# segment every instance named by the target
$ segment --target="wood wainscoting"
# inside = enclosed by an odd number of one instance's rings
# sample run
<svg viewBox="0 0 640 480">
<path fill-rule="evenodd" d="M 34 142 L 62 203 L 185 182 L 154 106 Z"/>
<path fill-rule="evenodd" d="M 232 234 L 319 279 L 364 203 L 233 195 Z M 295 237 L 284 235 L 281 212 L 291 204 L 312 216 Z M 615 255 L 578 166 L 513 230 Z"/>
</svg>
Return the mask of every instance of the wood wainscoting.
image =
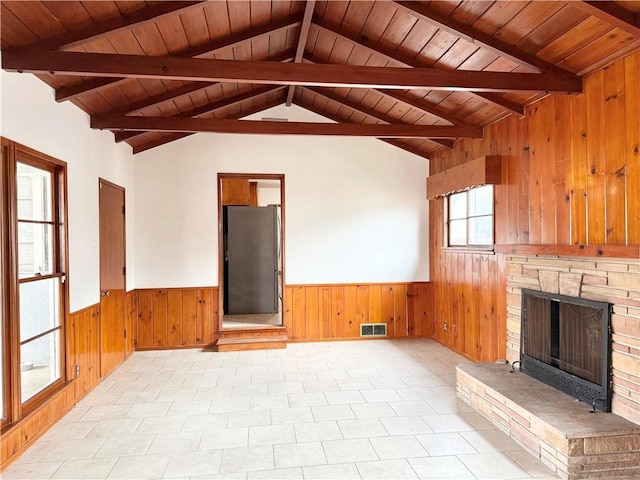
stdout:
<svg viewBox="0 0 640 480">
<path fill-rule="evenodd" d="M 136 350 L 187 348 L 202 347 L 212 344 L 215 340 L 217 331 L 218 311 L 218 300 L 217 287 L 205 287 L 203 288 L 173 288 L 141 289 L 135 290 L 136 297 L 133 301 L 136 313 L 134 323 L 135 336 L 134 345 Z"/>
<path fill-rule="evenodd" d="M 101 382 L 100 373 L 100 305 L 96 304 L 70 314 L 67 324 L 66 333 L 67 382 L 41 405 L 22 419 L 2 432 L 0 470 L 3 470 L 12 462 L 29 446 L 52 426 L 92 389 Z M 75 375 L 79 368 L 79 375 Z"/>
<path fill-rule="evenodd" d="M 434 329 L 432 317 L 428 314 L 432 304 L 430 283 L 385 283 L 374 284 L 286 285 L 285 292 L 284 320 L 288 341 L 301 341 L 355 339 L 360 338 L 360 323 L 385 323 L 387 327 L 387 338 L 416 337 L 432 337 Z M 217 287 L 200 288 L 136 289 L 132 307 L 135 311 L 134 318 L 135 350 L 201 347 L 214 344 L 218 338 L 218 320 Z M 225 338 L 238 338 L 239 329 L 227 331 Z M 282 331 L 275 336 L 282 337 Z"/>
<path fill-rule="evenodd" d="M 387 283 L 377 284 L 286 285 L 285 290 L 285 324 L 288 329 L 290 341 L 300 341 L 354 339 L 360 339 L 360 323 L 385 323 L 387 327 L 387 338 L 418 337 L 431 337 L 433 333 L 433 323 L 429 311 L 431 303 L 431 289 L 429 283 Z"/>
<path fill-rule="evenodd" d="M 96 304 L 71 314 L 69 318 L 69 331 L 67 343 L 68 351 L 68 378 L 75 379 L 75 399 L 77 400 L 83 397 L 101 381 L 100 354 L 100 306 Z"/>
</svg>

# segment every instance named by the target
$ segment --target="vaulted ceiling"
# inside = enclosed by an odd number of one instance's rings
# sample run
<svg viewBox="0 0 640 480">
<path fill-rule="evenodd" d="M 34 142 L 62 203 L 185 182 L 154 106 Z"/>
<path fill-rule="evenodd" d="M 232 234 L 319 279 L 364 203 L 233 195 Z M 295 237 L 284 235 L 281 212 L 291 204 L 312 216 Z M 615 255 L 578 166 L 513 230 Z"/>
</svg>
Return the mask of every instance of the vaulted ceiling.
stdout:
<svg viewBox="0 0 640 480">
<path fill-rule="evenodd" d="M 451 147 L 457 138 L 482 137 L 483 127 L 509 115 L 524 115 L 524 106 L 549 93 L 579 94 L 582 89 L 582 76 L 640 47 L 640 1 L 373 1 L 106 1 L 1 1 L 2 66 L 5 70 L 33 73 L 54 89 L 57 102 L 70 101 L 90 115 L 92 127 L 114 131 L 115 141 L 129 143 L 135 154 L 198 132 L 372 136 L 427 158 L 436 150 Z M 338 122 L 339 124 L 247 121 L 238 119 L 281 104 L 295 104 Z"/>
</svg>

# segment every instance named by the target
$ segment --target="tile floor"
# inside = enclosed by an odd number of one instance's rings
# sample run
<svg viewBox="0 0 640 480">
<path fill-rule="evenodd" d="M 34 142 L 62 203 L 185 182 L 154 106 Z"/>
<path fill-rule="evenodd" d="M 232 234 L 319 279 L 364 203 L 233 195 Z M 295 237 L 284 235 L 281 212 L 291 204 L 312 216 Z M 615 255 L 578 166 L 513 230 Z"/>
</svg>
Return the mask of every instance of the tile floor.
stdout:
<svg viewBox="0 0 640 480">
<path fill-rule="evenodd" d="M 499 479 L 556 478 L 550 471 L 500 431 L 455 397 L 455 365 L 466 360 L 430 340 L 374 341 L 290 344 L 285 350 L 216 353 L 191 350 L 136 352 L 3 473 L 2 479 L 61 478 L 130 479 L 156 478 L 177 479 Z"/>
</svg>

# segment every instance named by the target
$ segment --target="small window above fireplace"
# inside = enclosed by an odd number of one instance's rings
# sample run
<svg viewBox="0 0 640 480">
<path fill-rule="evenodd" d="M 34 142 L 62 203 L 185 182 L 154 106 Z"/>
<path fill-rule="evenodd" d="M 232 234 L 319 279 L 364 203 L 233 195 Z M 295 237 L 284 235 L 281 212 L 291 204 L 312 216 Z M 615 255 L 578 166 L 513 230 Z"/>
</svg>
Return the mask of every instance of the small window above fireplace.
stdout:
<svg viewBox="0 0 640 480">
<path fill-rule="evenodd" d="M 607 412 L 611 411 L 610 332 L 611 304 L 579 298 L 522 289 L 521 371 L 598 409 Z"/>
</svg>

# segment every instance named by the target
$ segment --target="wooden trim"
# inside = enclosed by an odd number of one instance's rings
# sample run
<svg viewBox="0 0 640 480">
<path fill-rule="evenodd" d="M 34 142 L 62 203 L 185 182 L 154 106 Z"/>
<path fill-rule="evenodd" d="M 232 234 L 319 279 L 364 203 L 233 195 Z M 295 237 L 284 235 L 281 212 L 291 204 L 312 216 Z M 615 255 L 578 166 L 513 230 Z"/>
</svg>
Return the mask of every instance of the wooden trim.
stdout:
<svg viewBox="0 0 640 480">
<path fill-rule="evenodd" d="M 163 291 L 193 291 L 205 289 L 217 289 L 219 286 L 200 286 L 196 287 L 153 287 L 137 288 L 127 293 L 147 292 L 151 292 L 160 290 Z"/>
<path fill-rule="evenodd" d="M 495 252 L 508 255 L 548 255 L 588 257 L 599 258 L 629 258 L 636 259 L 640 258 L 640 245 L 540 245 L 495 245 Z"/>
<path fill-rule="evenodd" d="M 70 316 L 73 316 L 80 315 L 88 313 L 97 308 L 98 310 L 100 307 L 100 302 L 87 306 L 75 311 L 70 313 Z M 126 292 L 129 293 L 131 292 Z"/>
<path fill-rule="evenodd" d="M 475 246 L 466 247 L 462 246 L 447 246 L 440 249 L 445 253 L 455 253 L 472 254 L 491 255 L 495 255 L 496 251 L 494 247 L 486 248 L 486 249 Z"/>
<path fill-rule="evenodd" d="M 427 199 L 432 199 L 468 189 L 474 187 L 491 184 L 498 185 L 502 183 L 502 157 L 495 155 L 486 155 L 473 160 L 430 176 L 426 178 Z"/>
<path fill-rule="evenodd" d="M 385 286 L 406 285 L 410 284 L 415 285 L 428 285 L 432 282 L 428 281 L 408 281 L 404 282 L 374 282 L 370 283 L 366 282 L 346 283 L 333 283 L 311 284 L 286 284 L 285 286 L 289 288 L 302 287 L 306 288 L 309 287 L 323 287 L 346 286 Z"/>
<path fill-rule="evenodd" d="M 10 285 L 6 280 L 10 278 L 11 263 L 9 253 L 10 234 L 9 207 L 8 183 L 5 179 L 9 178 L 8 166 L 13 162 L 13 153 L 12 142 L 0 136 L 0 144 L 2 161 L 0 165 L 0 211 L 2 215 L 0 221 L 0 314 L 1 329 L 0 342 L 3 342 L 2 355 L 2 367 L 0 380 L 4 383 L 2 394 L 4 412 L 0 412 L 0 428 L 5 428 L 10 422 L 12 418 L 12 412 L 10 408 L 12 391 L 9 387 L 12 377 L 11 349 L 7 347 L 10 343 L 12 329 L 10 319 L 11 308 L 9 308 L 11 296 Z"/>
<path fill-rule="evenodd" d="M 582 93 L 582 80 L 548 73 L 539 74 L 483 71 L 465 71 L 428 68 L 407 68 L 367 66 L 279 63 L 260 61 L 238 61 L 175 57 L 154 57 L 142 55 L 123 55 L 94 53 L 54 51 L 25 58 L 2 54 L 2 68 L 8 71 L 19 71 L 27 73 L 56 74 L 75 76 L 150 78 L 169 80 L 222 81 L 242 83 L 285 84 L 362 88 L 415 88 L 441 90 L 520 91 L 518 90 L 571 93 Z"/>
<path fill-rule="evenodd" d="M 327 338 L 320 339 L 294 339 L 288 338 L 287 343 L 298 343 L 327 342 L 358 341 L 365 341 L 363 342 L 371 341 L 390 340 L 390 338 L 378 336 L 366 337 L 357 336 L 353 337 Z M 394 341 L 409 341 L 421 339 L 436 339 L 430 335 L 415 335 L 410 337 L 396 337 L 391 339 Z M 448 349 L 453 350 L 453 349 L 447 346 Z"/>
<path fill-rule="evenodd" d="M 7 368 L 10 372 L 9 377 L 10 384 L 4 384 L 10 390 L 8 408 L 8 423 L 12 424 L 19 421 L 22 413 L 21 406 L 21 371 L 19 357 L 19 345 L 20 341 L 19 324 L 19 311 L 11 306 L 19 305 L 19 282 L 17 253 L 18 249 L 17 214 L 17 208 L 15 200 L 17 195 L 15 182 L 10 180 L 16 178 L 16 151 L 17 147 L 14 142 L 10 142 L 11 157 L 6 169 L 7 177 L 6 189 L 7 199 L 7 214 L 8 228 L 7 232 L 8 240 L 8 264 L 6 281 L 8 285 L 8 318 L 9 328 L 6 333 L 8 338 L 5 344 L 9 353 L 9 364 Z"/>
</svg>

